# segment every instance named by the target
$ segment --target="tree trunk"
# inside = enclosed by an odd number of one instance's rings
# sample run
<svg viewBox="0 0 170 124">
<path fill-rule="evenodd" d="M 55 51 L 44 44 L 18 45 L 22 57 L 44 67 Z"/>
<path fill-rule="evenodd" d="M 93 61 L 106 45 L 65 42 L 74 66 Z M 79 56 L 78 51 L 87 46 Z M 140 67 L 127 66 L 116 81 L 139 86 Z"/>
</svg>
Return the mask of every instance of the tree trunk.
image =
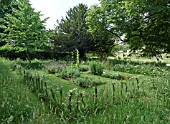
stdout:
<svg viewBox="0 0 170 124">
<path fill-rule="evenodd" d="M 83 50 L 79 50 L 79 56 L 81 60 L 86 60 L 86 58 L 85 51 Z"/>
<path fill-rule="evenodd" d="M 29 62 L 30 65 L 31 63 L 31 59 L 29 51 L 27 49 L 26 55 L 27 53 L 27 59 Z"/>
</svg>

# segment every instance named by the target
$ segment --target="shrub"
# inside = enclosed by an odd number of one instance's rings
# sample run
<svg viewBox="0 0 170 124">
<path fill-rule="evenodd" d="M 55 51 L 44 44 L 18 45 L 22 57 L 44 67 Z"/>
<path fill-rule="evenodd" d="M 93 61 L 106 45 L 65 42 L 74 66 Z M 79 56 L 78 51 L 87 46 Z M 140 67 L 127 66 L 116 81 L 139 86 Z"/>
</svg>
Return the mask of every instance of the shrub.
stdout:
<svg viewBox="0 0 170 124">
<path fill-rule="evenodd" d="M 92 84 L 91 80 L 86 77 L 87 78 L 85 78 L 80 77 L 76 79 L 76 83 L 81 87 L 86 88 L 88 88 L 92 86 Z"/>
<path fill-rule="evenodd" d="M 103 73 L 103 68 L 101 63 L 99 62 L 93 61 L 89 63 L 91 64 L 90 65 L 91 73 L 95 75 L 100 75 L 100 77 Z"/>
<path fill-rule="evenodd" d="M 80 65 L 80 71 L 84 72 L 89 70 L 89 66 L 87 65 Z"/>
<path fill-rule="evenodd" d="M 53 74 L 57 72 L 59 73 L 62 72 L 63 69 L 66 68 L 66 64 L 65 64 L 58 62 L 52 62 L 45 65 L 45 66 L 48 72 L 48 73 Z"/>
<path fill-rule="evenodd" d="M 55 74 L 56 70 L 56 67 L 53 65 L 50 65 L 46 66 L 46 67 L 49 74 Z"/>
<path fill-rule="evenodd" d="M 80 77 L 75 80 L 75 81 L 79 86 L 84 88 L 88 88 L 99 85 L 107 83 L 99 78 L 89 77 Z"/>
<path fill-rule="evenodd" d="M 130 77 L 128 76 L 122 75 L 115 73 L 107 72 L 103 74 L 102 73 L 102 77 L 104 77 L 118 80 L 123 80 L 130 79 Z"/>
<path fill-rule="evenodd" d="M 59 77 L 60 77 L 64 79 L 69 78 L 76 78 L 80 76 L 80 71 L 76 68 L 71 67 L 73 68 L 69 67 L 66 67 L 68 68 L 64 68 L 59 75 Z"/>
</svg>

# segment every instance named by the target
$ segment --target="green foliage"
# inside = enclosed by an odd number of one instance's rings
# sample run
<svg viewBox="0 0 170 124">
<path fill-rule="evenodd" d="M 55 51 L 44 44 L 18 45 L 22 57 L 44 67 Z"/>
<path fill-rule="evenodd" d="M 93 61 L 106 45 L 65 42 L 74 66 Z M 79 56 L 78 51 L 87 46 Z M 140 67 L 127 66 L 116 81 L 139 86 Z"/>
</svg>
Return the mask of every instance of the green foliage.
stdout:
<svg viewBox="0 0 170 124">
<path fill-rule="evenodd" d="M 142 50 L 143 54 L 149 56 L 154 56 L 163 52 L 169 52 L 169 36 L 170 38 L 169 31 L 169 24 L 167 23 L 169 19 L 170 14 L 169 13 L 169 9 L 168 0 L 163 1 L 157 0 L 159 1 L 142 1 L 142 2 L 138 0 L 139 1 L 133 1 L 133 3 L 126 1 L 129 5 L 128 8 L 129 11 L 126 12 L 128 16 L 127 19 L 129 19 L 127 28 L 131 29 L 127 31 L 126 39 L 129 40 L 130 45 L 131 49 L 136 50 Z"/>
<path fill-rule="evenodd" d="M 77 49 L 79 51 L 80 57 L 83 57 L 86 51 L 87 51 L 92 47 L 88 45 L 90 44 L 94 44 L 92 42 L 90 33 L 87 32 L 88 27 L 87 26 L 85 23 L 86 14 L 87 8 L 87 6 L 83 4 L 80 4 L 72 8 L 70 8 L 70 9 L 67 13 L 66 17 L 61 19 L 61 20 L 56 27 L 56 33 L 54 37 L 55 43 L 55 50 L 62 51 L 72 51 Z"/>
<path fill-rule="evenodd" d="M 144 75 L 157 76 L 165 76 L 169 75 L 168 70 L 169 72 L 169 68 L 164 65 L 166 64 L 159 65 L 161 66 L 156 65 L 156 63 L 150 63 L 146 64 L 142 63 L 129 62 L 131 61 L 127 62 L 123 62 L 115 60 L 110 60 L 110 65 L 109 63 L 108 67 L 111 67 L 112 70 L 117 71 L 129 73 L 134 74 L 140 74 Z"/>
<path fill-rule="evenodd" d="M 126 42 L 130 44 L 130 48 L 135 51 L 138 50 L 144 55 L 150 56 L 154 56 L 163 52 L 165 52 L 165 53 L 170 51 L 169 42 L 170 35 L 169 22 L 169 4 L 168 0 L 149 1 L 145 0 L 141 1 L 142 0 L 131 0 L 133 1 L 125 0 L 118 1 L 108 0 L 100 0 L 100 6 L 94 6 L 90 9 L 88 18 L 89 31 L 96 35 L 96 34 L 101 35 L 100 31 L 104 36 L 108 36 L 110 32 L 112 34 L 111 39 L 115 37 L 120 41 Z M 125 35 L 125 38 L 122 38 L 123 35 Z"/>
<path fill-rule="evenodd" d="M 114 46 L 115 45 L 112 50 L 111 52 L 112 56 L 116 56 L 120 50 L 122 53 L 127 53 L 128 50 L 130 50 L 129 45 L 124 43 L 125 44 L 120 44 L 116 42 L 115 42 Z M 129 52 L 129 54 L 130 54 L 130 53 Z"/>
<path fill-rule="evenodd" d="M 82 76 L 84 77 L 79 77 L 75 80 L 76 84 L 80 86 L 81 87 L 86 88 L 90 88 L 94 86 L 101 85 L 107 83 L 105 81 L 98 78 L 92 77 Z"/>
<path fill-rule="evenodd" d="M 110 33 L 105 30 L 104 31 L 104 27 L 107 27 L 108 25 L 107 20 L 104 15 L 105 15 L 104 9 L 102 12 L 102 9 L 97 5 L 93 5 L 88 11 L 88 15 L 86 19 L 87 23 L 88 24 L 90 29 L 88 30 L 93 33 L 94 37 L 98 39 L 107 40 L 110 38 L 112 38 L 111 35 L 111 33 Z M 102 34 L 104 35 L 101 35 Z"/>
<path fill-rule="evenodd" d="M 62 69 L 60 73 L 59 72 L 58 76 L 64 79 L 71 78 L 76 78 L 80 76 L 80 72 L 79 69 L 78 69 L 74 67 L 67 67 L 63 69 Z"/>
<path fill-rule="evenodd" d="M 90 65 L 91 73 L 95 75 L 100 75 L 100 77 L 103 73 L 103 68 L 101 63 L 96 61 L 92 61 L 91 63 L 90 61 Z"/>
<path fill-rule="evenodd" d="M 63 72 L 66 68 L 66 66 L 67 66 L 65 61 L 54 61 L 50 62 L 49 62 L 46 64 L 45 65 L 46 70 L 47 68 L 47 72 L 52 74 L 57 73 L 62 73 L 62 70 Z"/>
<path fill-rule="evenodd" d="M 102 77 L 111 78 L 111 79 L 120 80 L 127 80 L 131 78 L 129 76 L 125 76 L 118 73 L 118 74 L 111 72 L 106 72 L 102 74 Z"/>
<path fill-rule="evenodd" d="M 78 49 L 80 55 L 80 59 L 81 58 L 85 57 L 85 53 L 89 52 L 93 52 L 102 53 L 102 54 L 99 55 L 103 55 L 103 53 L 106 53 L 108 54 L 113 46 L 113 40 L 99 37 L 94 37 L 88 30 L 89 28 L 87 24 L 86 25 L 87 10 L 88 10 L 87 6 L 83 4 L 80 4 L 70 9 L 67 13 L 66 17 L 61 19 L 61 21 L 58 21 L 58 23 L 56 27 L 56 33 L 54 37 L 53 38 L 55 42 L 55 50 L 58 51 L 73 51 L 77 49 Z M 105 34 L 100 34 L 97 36 L 101 36 L 105 37 Z"/>
<path fill-rule="evenodd" d="M 89 65 L 80 65 L 79 70 L 80 68 L 80 71 L 84 72 L 85 71 L 89 71 Z"/>
<path fill-rule="evenodd" d="M 23 79 L 24 78 L 17 73 L 12 71 L 11 70 L 12 65 L 16 62 L 12 61 L 11 61 L 1 58 L 0 59 L 0 105 L 1 105 L 0 110 L 0 123 L 4 124 L 9 123 L 13 124 L 26 123 L 52 123 L 52 121 L 54 121 L 53 115 L 48 112 L 42 102 L 39 101 L 38 98 L 37 99 L 23 83 L 22 85 Z"/>
<path fill-rule="evenodd" d="M 105 72 L 102 76 L 94 75 L 84 72 L 81 73 L 80 77 L 73 78 L 73 83 L 62 79 L 52 74 L 48 74 L 43 70 L 38 70 L 39 74 L 45 75 L 41 81 L 42 86 L 41 93 L 36 83 L 32 84 L 32 80 L 30 80 L 30 73 L 35 76 L 31 78 L 37 78 L 34 74 L 38 72 L 34 68 L 28 68 L 29 74 L 25 73 L 28 77 L 24 82 L 27 81 L 24 85 L 19 81 L 24 78 L 14 72 L 10 72 L 9 67 L 3 65 L 11 65 L 10 61 L 0 59 L 0 80 L 3 79 L 0 83 L 0 103 L 1 106 L 0 111 L 0 123 L 55 123 L 56 121 L 59 123 L 107 123 L 113 123 L 117 124 L 124 123 L 130 123 L 135 124 L 139 122 L 144 123 L 157 123 L 168 124 L 170 115 L 169 114 L 170 101 L 169 100 L 170 95 L 169 71 L 168 67 L 165 67 L 165 64 L 157 63 L 143 63 L 118 60 L 110 60 L 110 64 L 101 63 L 105 68 Z M 107 68 L 114 68 L 115 65 L 121 65 L 127 67 L 126 65 L 131 66 L 137 66 L 132 72 L 124 73 L 124 69 L 117 68 L 119 71 L 108 71 Z M 149 71 L 149 68 L 154 68 L 159 67 L 160 69 L 158 73 L 154 73 L 154 75 L 145 74 L 141 75 L 137 75 L 139 70 L 143 73 Z M 127 78 L 132 75 L 135 79 L 127 80 L 114 80 L 102 77 L 103 75 L 108 73 L 109 77 L 114 77 L 118 79 Z M 42 65 L 51 63 L 49 61 L 36 60 L 34 61 Z M 26 65 L 25 63 L 30 64 L 27 62 L 22 62 L 21 60 L 17 60 L 18 64 Z M 66 67 L 69 72 L 68 68 L 73 70 L 78 68 L 71 66 L 73 67 Z M 32 87 L 34 87 L 34 94 L 29 92 L 32 91 Z M 63 62 L 56 62 L 58 63 L 51 62 L 56 65 Z M 137 65 L 143 66 L 144 68 L 140 68 Z M 11 76 L 11 77 L 4 80 L 7 76 Z M 12 76 L 18 77 L 17 79 L 12 78 Z M 161 76 L 155 74 L 159 74 L 162 70 Z M 60 73 L 64 68 L 56 73 Z M 46 85 L 42 84 L 46 80 Z M 48 107 L 48 111 L 43 110 Z M 83 63 L 82 65 L 87 65 L 87 63 Z M 79 86 L 74 85 L 76 82 Z M 30 67 L 34 65 L 32 62 Z M 12 115 L 8 113 L 12 111 Z M 118 72 L 121 76 L 117 75 Z M 4 64 L 1 64 L 2 60 Z M 91 87 L 95 86 L 95 88 Z"/>
<path fill-rule="evenodd" d="M 55 63 L 48 63 L 50 64 L 46 64 L 45 67 L 46 68 L 48 73 L 52 74 L 56 73 L 57 68 Z"/>
<path fill-rule="evenodd" d="M 97 47 L 94 52 L 99 53 L 99 55 L 110 54 L 111 51 L 114 45 L 115 37 L 113 37 L 113 34 L 107 30 L 105 30 L 110 28 L 110 24 L 108 23 L 108 19 L 104 16 L 106 15 L 105 10 L 101 9 L 99 6 L 95 5 L 93 6 L 89 9 L 87 13 L 86 24 L 87 24 L 89 28 L 88 30 L 92 35 L 96 43 L 95 42 L 95 47 Z"/>
<path fill-rule="evenodd" d="M 40 49 L 42 45 L 46 42 L 47 42 L 47 35 L 46 30 L 44 24 L 46 22 L 47 18 L 41 21 L 40 16 L 41 16 L 40 12 L 35 12 L 33 8 L 31 6 L 29 2 L 30 1 L 24 0 L 18 0 L 20 1 L 12 2 L 11 6 L 17 6 L 17 8 L 12 8 L 12 12 L 10 13 L 6 13 L 4 18 L 1 19 L 0 22 L 2 22 L 5 24 L 1 27 L 4 28 L 4 33 L 1 35 L 5 35 L 6 36 L 2 38 L 7 41 L 8 41 L 10 45 L 22 47 L 26 48 L 28 59 L 30 59 L 29 54 L 31 52 L 32 52 L 37 49 Z"/>
<path fill-rule="evenodd" d="M 4 1 L 1 0 L 0 3 L 0 46 L 2 46 L 6 44 L 6 41 L 4 41 L 5 33 L 4 35 L 5 31 L 4 33 L 5 29 L 4 30 L 5 26 L 5 22 L 3 20 L 6 14 L 8 13 L 12 13 L 12 8 L 16 8 L 17 10 L 17 6 L 11 4 L 11 1 L 15 1 L 13 0 L 2 0 Z"/>
<path fill-rule="evenodd" d="M 3 5 L 7 5 L 11 3 L 12 0 L 1 0 L 0 3 L 0 7 Z"/>
</svg>

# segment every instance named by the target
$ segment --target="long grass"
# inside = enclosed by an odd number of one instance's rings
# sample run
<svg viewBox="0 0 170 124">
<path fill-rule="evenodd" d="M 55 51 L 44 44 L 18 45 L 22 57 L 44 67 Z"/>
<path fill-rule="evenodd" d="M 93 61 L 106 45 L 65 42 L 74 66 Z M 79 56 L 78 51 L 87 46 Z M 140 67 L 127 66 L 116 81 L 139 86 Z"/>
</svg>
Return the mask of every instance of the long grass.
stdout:
<svg viewBox="0 0 170 124">
<path fill-rule="evenodd" d="M 116 64 L 115 62 L 103 63 L 106 72 L 110 72 L 105 76 L 99 76 L 93 75 L 87 72 L 81 72 L 80 77 L 85 76 L 90 79 L 94 77 L 108 82 L 105 84 L 88 88 L 79 87 L 76 83 L 65 80 L 58 77 L 54 74 L 48 74 L 46 70 L 41 70 L 45 67 L 39 59 L 38 64 L 28 67 L 25 61 L 24 67 L 33 75 L 38 72 L 39 75 L 44 75 L 42 79 L 46 82 L 47 88 L 43 87 L 49 91 L 47 91 L 50 99 L 44 101 L 39 98 L 36 91 L 33 92 L 28 86 L 24 84 L 23 76 L 17 76 L 15 71 L 13 72 L 10 70 L 11 62 L 0 59 L 7 64 L 1 64 L 0 67 L 6 67 L 1 71 L 1 78 L 2 82 L 1 85 L 3 88 L 0 92 L 2 92 L 0 104 L 4 107 L 6 105 L 7 107 L 1 109 L 0 117 L 1 123 L 50 123 L 59 124 L 57 123 L 82 124 L 121 124 L 125 123 L 128 124 L 153 124 L 157 123 L 162 124 L 169 124 L 170 120 L 170 90 L 169 69 L 162 64 L 136 63 L 123 62 Z M 11 110 L 11 104 L 15 109 Z M 17 108 L 19 106 L 22 108 Z"/>
<path fill-rule="evenodd" d="M 43 104 L 41 101 L 40 102 L 36 96 L 30 92 L 30 91 L 26 86 L 22 84 L 23 78 L 16 73 L 11 70 L 10 67 L 12 67 L 13 62 L 0 58 L 0 123 L 4 124 L 8 123 L 13 124 L 18 124 L 20 123 L 24 124 L 28 123 L 29 124 L 33 124 L 37 123 L 42 124 L 52 123 L 57 120 L 56 119 L 48 110 Z"/>
</svg>

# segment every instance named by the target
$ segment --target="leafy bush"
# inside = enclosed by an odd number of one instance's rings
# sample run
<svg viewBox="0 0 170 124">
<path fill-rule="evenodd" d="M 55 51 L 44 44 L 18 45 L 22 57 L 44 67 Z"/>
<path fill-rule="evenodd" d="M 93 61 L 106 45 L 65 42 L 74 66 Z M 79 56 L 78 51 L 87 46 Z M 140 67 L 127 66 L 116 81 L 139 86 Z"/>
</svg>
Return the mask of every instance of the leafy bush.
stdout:
<svg viewBox="0 0 170 124">
<path fill-rule="evenodd" d="M 103 73 L 103 68 L 101 63 L 96 61 L 92 61 L 91 63 L 90 61 L 90 65 L 91 73 L 95 75 L 100 75 L 100 77 Z"/>
<path fill-rule="evenodd" d="M 53 74 L 57 72 L 58 73 L 62 72 L 63 69 L 66 68 L 66 64 L 59 62 L 52 62 L 45 65 L 45 66 L 48 72 L 48 73 Z"/>
<path fill-rule="evenodd" d="M 88 88 L 98 85 L 104 84 L 107 82 L 102 81 L 100 78 L 96 79 L 98 78 L 86 77 L 80 77 L 75 80 L 75 81 L 79 86 L 84 88 Z"/>
<path fill-rule="evenodd" d="M 103 73 L 102 76 L 103 77 L 114 79 L 119 80 L 125 80 L 131 78 L 128 76 L 121 75 L 116 73 L 106 72 L 107 73 Z"/>
<path fill-rule="evenodd" d="M 49 74 L 55 74 L 56 70 L 56 66 L 54 65 L 46 65 L 46 68 Z"/>
<path fill-rule="evenodd" d="M 59 75 L 59 77 L 60 77 L 64 79 L 69 78 L 76 78 L 80 76 L 80 72 L 77 68 L 71 67 L 66 67 L 68 68 L 64 68 Z"/>
<path fill-rule="evenodd" d="M 89 70 L 89 66 L 87 65 L 80 65 L 79 70 L 80 68 L 80 71 L 84 72 Z"/>
</svg>

